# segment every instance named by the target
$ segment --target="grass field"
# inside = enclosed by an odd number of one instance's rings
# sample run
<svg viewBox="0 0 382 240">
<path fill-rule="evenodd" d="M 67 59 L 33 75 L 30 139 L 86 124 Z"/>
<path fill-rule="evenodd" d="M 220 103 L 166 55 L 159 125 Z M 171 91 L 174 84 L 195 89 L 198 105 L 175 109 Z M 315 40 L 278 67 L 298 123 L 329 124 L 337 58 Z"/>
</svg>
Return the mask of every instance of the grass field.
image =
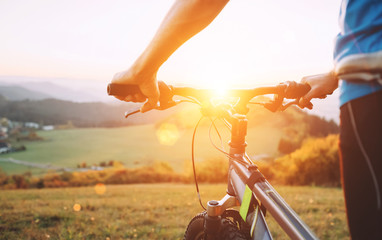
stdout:
<svg viewBox="0 0 382 240">
<path fill-rule="evenodd" d="M 0 192 L 0 239 L 182 239 L 184 231 L 189 221 L 196 213 L 201 211 L 193 185 L 173 184 L 158 184 L 142 185 L 121 185 L 107 186 L 104 194 L 97 194 L 94 187 L 79 188 L 27 190 L 4 190 Z M 305 187 L 276 187 L 278 191 L 303 219 L 316 233 L 320 239 L 349 239 L 346 224 L 343 199 L 341 189 L 333 188 Z M 217 185 L 200 185 L 203 202 L 212 199 L 220 199 L 224 194 L 226 185 L 221 184 Z M 271 219 L 269 224 L 275 239 L 288 239 Z"/>
<path fill-rule="evenodd" d="M 39 131 L 38 135 L 44 138 L 44 141 L 34 142 L 22 142 L 27 146 L 27 151 L 8 154 L 4 155 L 0 155 L 1 158 L 12 158 L 25 161 L 48 164 L 49 163 L 56 166 L 74 168 L 80 163 L 85 162 L 89 165 L 94 164 L 98 164 L 103 161 L 117 160 L 123 162 L 128 167 L 147 165 L 151 164 L 155 161 L 164 161 L 168 162 L 178 171 L 182 171 L 184 166 L 184 162 L 189 160 L 191 156 L 191 147 L 192 129 L 179 130 L 172 145 L 163 145 L 158 141 L 157 130 L 153 125 L 143 125 L 121 128 L 88 128 L 64 130 L 44 131 Z M 281 131 L 273 128 L 265 127 L 257 127 L 248 129 L 248 151 L 249 155 L 266 153 L 272 155 L 277 152 L 277 145 L 281 135 Z M 208 129 L 202 126 L 197 133 L 196 146 L 196 154 L 197 160 L 208 159 L 216 157 L 222 157 L 223 155 L 214 149 L 209 142 Z M 30 170 L 34 173 L 39 173 L 46 170 L 34 169 L 30 169 L 24 166 L 8 163 L 0 162 L 0 167 L 9 174 L 20 173 Z M 227 132 L 223 128 L 221 133 L 225 136 Z M 229 138 L 225 137 L 223 141 L 228 142 Z M 219 143 L 218 137 L 213 138 Z"/>
</svg>

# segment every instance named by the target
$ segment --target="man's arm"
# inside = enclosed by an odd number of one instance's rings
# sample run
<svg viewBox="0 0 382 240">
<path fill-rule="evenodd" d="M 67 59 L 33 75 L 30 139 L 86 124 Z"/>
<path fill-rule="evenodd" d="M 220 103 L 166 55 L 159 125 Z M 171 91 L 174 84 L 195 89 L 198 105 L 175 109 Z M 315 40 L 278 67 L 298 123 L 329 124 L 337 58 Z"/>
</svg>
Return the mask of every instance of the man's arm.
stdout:
<svg viewBox="0 0 382 240">
<path fill-rule="evenodd" d="M 220 12 L 229 0 L 177 0 L 167 14 L 151 42 L 130 68 L 127 70 L 116 74 L 111 82 L 126 84 L 134 84 L 138 85 L 145 96 L 139 96 L 139 95 L 123 97 L 118 97 L 118 99 L 128 101 L 144 101 L 147 96 L 148 101 L 142 109 L 142 111 L 148 110 L 156 106 L 159 96 L 156 75 L 160 67 L 177 49 L 189 39 L 209 25 L 212 21 Z"/>
</svg>

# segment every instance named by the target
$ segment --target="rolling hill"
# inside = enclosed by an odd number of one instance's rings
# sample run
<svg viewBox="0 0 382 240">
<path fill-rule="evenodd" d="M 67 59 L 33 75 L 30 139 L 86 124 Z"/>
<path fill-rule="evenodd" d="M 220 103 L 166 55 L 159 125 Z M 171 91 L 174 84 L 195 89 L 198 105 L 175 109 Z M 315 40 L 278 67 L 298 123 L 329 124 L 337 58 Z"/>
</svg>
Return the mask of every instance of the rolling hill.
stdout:
<svg viewBox="0 0 382 240">
<path fill-rule="evenodd" d="M 40 92 L 28 89 L 15 85 L 11 85 L 7 86 L 4 85 L 0 86 L 0 94 L 8 100 L 11 101 L 16 101 L 29 99 L 30 100 L 41 100 L 43 99 L 52 98 L 52 96 L 45 93 Z"/>
<path fill-rule="evenodd" d="M 0 94 L 7 98 L 9 100 L 17 101 L 29 99 L 30 100 L 40 100 L 50 98 L 75 102 L 98 102 L 105 99 L 106 91 L 102 92 L 104 93 L 102 97 L 99 96 L 95 93 L 92 94 L 90 91 L 73 90 L 63 86 L 52 83 L 47 81 L 35 82 L 16 82 L 0 81 Z"/>
</svg>

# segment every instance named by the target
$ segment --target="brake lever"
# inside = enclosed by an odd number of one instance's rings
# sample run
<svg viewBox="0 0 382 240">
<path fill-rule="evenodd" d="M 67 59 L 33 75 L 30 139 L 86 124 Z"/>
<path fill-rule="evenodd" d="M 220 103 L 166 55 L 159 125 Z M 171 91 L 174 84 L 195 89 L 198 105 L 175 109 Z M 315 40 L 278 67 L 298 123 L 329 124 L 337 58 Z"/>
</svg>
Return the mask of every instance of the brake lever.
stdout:
<svg viewBox="0 0 382 240">
<path fill-rule="evenodd" d="M 270 102 L 264 104 L 264 107 L 270 111 L 273 112 L 275 112 L 279 110 L 281 106 L 283 106 L 282 104 L 284 100 L 284 96 L 282 96 L 278 94 L 279 95 L 275 95 L 273 100 Z"/>
<path fill-rule="evenodd" d="M 296 100 L 285 103 L 287 104 L 282 104 L 279 109 L 279 111 L 283 111 L 285 110 L 292 105 L 296 105 L 300 107 L 301 108 L 299 104 L 299 102 L 296 98 Z"/>
<path fill-rule="evenodd" d="M 292 105 L 297 105 L 299 108 L 304 109 L 305 107 L 309 109 L 312 109 L 313 108 L 313 104 L 310 103 L 308 106 L 301 106 L 299 102 L 299 99 L 295 99 L 294 101 L 291 101 L 287 103 L 280 106 L 278 110 L 279 111 L 283 111 L 285 110 Z"/>
<path fill-rule="evenodd" d="M 310 104 L 306 106 L 301 106 L 299 102 L 300 102 L 300 98 L 308 92 L 309 92 L 311 88 L 308 84 L 305 84 L 297 83 L 293 81 L 287 81 L 278 85 L 280 93 L 274 96 L 274 99 L 270 103 L 264 104 L 264 107 L 273 112 L 279 111 L 283 111 L 285 110 L 292 105 L 296 105 L 300 107 L 302 109 L 305 107 L 311 110 L 313 106 L 310 102 Z M 294 100 L 285 104 L 283 104 L 284 100 L 285 99 L 294 99 Z"/>
<path fill-rule="evenodd" d="M 304 109 L 305 107 L 309 109 L 312 109 L 313 105 L 311 104 L 308 106 L 301 106 L 299 102 L 299 99 L 295 99 L 296 100 L 288 102 L 284 104 L 282 103 L 284 102 L 276 101 L 270 101 L 272 102 L 262 104 L 264 107 L 272 112 L 280 111 L 284 111 L 285 110 L 292 105 L 297 105 L 299 108 Z"/>
<path fill-rule="evenodd" d="M 130 111 L 126 111 L 124 115 L 125 115 L 125 118 L 128 118 L 130 116 L 140 112 L 140 107 L 138 108 L 133 109 L 135 110 Z"/>
<path fill-rule="evenodd" d="M 165 110 L 176 105 L 182 101 L 179 100 L 173 100 L 165 104 L 162 104 L 152 109 L 161 110 Z M 137 107 L 139 108 L 134 108 L 134 109 L 130 111 L 126 111 L 125 114 L 125 118 L 128 118 L 130 116 L 140 112 L 140 108 L 142 107 Z M 148 111 L 150 111 L 149 109 Z"/>
</svg>

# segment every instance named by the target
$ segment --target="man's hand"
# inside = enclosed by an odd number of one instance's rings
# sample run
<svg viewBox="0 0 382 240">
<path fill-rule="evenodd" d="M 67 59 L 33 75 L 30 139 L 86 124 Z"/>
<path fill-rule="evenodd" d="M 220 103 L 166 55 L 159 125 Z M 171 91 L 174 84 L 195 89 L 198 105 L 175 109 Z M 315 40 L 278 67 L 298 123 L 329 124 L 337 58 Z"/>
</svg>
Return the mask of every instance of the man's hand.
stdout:
<svg viewBox="0 0 382 240">
<path fill-rule="evenodd" d="M 338 79 L 333 71 L 330 72 L 316 75 L 308 76 L 302 78 L 301 83 L 305 83 L 310 85 L 311 89 L 307 94 L 300 99 L 299 104 L 301 108 L 306 107 L 310 109 L 312 108 L 311 99 L 316 98 L 320 98 L 322 99 L 327 97 L 325 96 L 332 94 L 334 90 L 338 87 Z"/>
<path fill-rule="evenodd" d="M 115 74 L 112 80 L 112 83 L 124 84 L 129 85 L 137 85 L 140 89 L 143 94 L 138 94 L 126 96 L 116 96 L 116 98 L 123 101 L 140 102 L 147 102 L 141 107 L 141 112 L 145 112 L 150 110 L 156 107 L 158 103 L 159 97 L 159 93 L 158 84 L 156 78 L 156 72 L 151 74 L 137 74 L 134 70 L 134 65 L 128 70 L 121 72 Z"/>
</svg>

